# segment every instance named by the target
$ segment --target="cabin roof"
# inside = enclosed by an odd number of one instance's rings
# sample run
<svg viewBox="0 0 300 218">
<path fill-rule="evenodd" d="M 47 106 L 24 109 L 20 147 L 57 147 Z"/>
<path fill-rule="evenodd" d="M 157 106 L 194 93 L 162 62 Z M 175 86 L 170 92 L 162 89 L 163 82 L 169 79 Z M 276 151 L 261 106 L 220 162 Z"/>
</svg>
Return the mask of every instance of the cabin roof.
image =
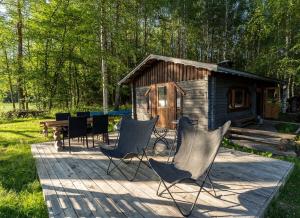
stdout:
<svg viewBox="0 0 300 218">
<path fill-rule="evenodd" d="M 210 71 L 224 74 L 228 74 L 232 75 L 239 76 L 262 81 L 276 83 L 282 83 L 282 81 L 268 77 L 262 76 L 247 72 L 236 70 L 229 68 L 223 67 L 216 64 L 207 63 L 189 60 L 185 59 L 169 57 L 165 56 L 151 54 L 148 56 L 138 65 L 128 74 L 121 80 L 117 83 L 120 85 L 125 84 L 129 84 L 132 80 L 134 78 L 140 74 L 144 69 L 149 67 L 149 66 L 155 62 L 159 61 L 172 62 L 177 64 L 181 64 L 189 66 L 193 66 L 197 68 L 202 68 L 206 69 Z"/>
</svg>

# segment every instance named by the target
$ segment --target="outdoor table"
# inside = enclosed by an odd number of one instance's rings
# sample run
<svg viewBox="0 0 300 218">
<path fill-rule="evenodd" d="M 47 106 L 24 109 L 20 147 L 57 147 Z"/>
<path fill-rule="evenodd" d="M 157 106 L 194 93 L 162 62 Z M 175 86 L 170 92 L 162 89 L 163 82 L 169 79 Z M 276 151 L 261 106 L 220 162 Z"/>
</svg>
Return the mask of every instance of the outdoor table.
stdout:
<svg viewBox="0 0 300 218">
<path fill-rule="evenodd" d="M 44 121 L 40 122 L 40 125 L 43 129 L 43 133 L 47 138 L 49 128 L 52 128 L 53 131 L 54 145 L 57 151 L 61 151 L 62 149 L 62 141 L 61 136 L 63 129 L 68 127 L 69 125 L 69 121 L 67 120 L 58 121 L 54 120 L 50 120 L 48 121 Z M 87 118 L 87 124 L 92 124 L 93 120 L 92 116 L 91 118 Z"/>
<path fill-rule="evenodd" d="M 155 127 L 154 130 L 154 134 L 156 138 L 154 143 L 153 145 L 153 149 L 154 149 L 156 144 L 160 141 L 164 143 L 167 147 L 168 148 L 169 148 L 169 144 L 166 138 L 167 132 L 168 134 L 168 129 L 166 128 L 161 128 Z"/>
</svg>

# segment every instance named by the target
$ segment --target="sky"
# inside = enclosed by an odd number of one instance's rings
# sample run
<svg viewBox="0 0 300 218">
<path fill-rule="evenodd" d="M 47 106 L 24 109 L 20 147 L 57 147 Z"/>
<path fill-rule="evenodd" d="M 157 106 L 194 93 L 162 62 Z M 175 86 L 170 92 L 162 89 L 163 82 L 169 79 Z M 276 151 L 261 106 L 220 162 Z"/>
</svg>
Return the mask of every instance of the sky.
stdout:
<svg viewBox="0 0 300 218">
<path fill-rule="evenodd" d="M 0 4 L 0 15 L 4 15 L 5 14 L 6 10 L 3 4 Z"/>
</svg>

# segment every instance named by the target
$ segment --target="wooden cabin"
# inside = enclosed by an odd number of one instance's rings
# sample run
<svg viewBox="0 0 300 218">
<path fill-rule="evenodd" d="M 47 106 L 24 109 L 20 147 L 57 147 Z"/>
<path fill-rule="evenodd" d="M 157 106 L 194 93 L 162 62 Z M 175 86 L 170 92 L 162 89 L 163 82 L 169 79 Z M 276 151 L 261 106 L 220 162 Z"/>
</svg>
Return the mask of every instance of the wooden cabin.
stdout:
<svg viewBox="0 0 300 218">
<path fill-rule="evenodd" d="M 211 64 L 194 61 L 151 54 L 146 58 L 125 77 L 119 83 L 119 85 L 127 84 L 131 85 L 132 97 L 133 117 L 140 120 L 148 119 L 156 115 L 159 115 L 158 127 L 174 128 L 174 121 L 183 115 L 197 120 L 199 126 L 205 129 L 214 129 L 221 125 L 228 120 L 247 123 L 254 119 L 259 115 L 264 118 L 277 118 L 280 110 L 280 104 L 281 100 L 284 96 L 284 92 L 280 91 L 283 86 L 278 80 L 236 70 L 216 64 Z"/>
</svg>

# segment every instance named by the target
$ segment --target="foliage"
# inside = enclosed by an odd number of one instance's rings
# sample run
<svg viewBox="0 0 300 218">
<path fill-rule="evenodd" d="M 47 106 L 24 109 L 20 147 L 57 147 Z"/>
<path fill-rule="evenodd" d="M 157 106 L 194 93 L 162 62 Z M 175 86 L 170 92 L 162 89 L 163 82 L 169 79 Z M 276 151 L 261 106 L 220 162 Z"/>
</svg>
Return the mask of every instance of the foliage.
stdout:
<svg viewBox="0 0 300 218">
<path fill-rule="evenodd" d="M 279 123 L 281 124 L 276 124 L 275 127 L 276 128 L 278 132 L 285 133 L 292 133 L 294 134 L 297 130 L 299 127 L 299 125 L 286 123 Z"/>
<path fill-rule="evenodd" d="M 101 107 L 103 82 L 102 60 L 105 61 L 105 68 L 107 79 L 110 105 L 129 102 L 129 86 L 118 90 L 117 82 L 140 61 L 147 55 L 151 53 L 184 58 L 206 62 L 218 62 L 225 59 L 232 59 L 235 63 L 235 68 L 287 80 L 288 84 L 289 96 L 293 95 L 295 85 L 299 84 L 300 32 L 300 2 L 296 0 L 263 0 L 250 1 L 246 0 L 204 1 L 172 0 L 174 1 L 154 0 L 149 1 L 139 0 L 120 1 L 96 0 L 87 1 L 70 0 L 5 0 L 0 2 L 0 95 L 6 102 L 17 101 L 23 96 L 26 103 L 34 102 L 39 109 L 66 108 L 72 109 L 85 105 Z"/>
</svg>

